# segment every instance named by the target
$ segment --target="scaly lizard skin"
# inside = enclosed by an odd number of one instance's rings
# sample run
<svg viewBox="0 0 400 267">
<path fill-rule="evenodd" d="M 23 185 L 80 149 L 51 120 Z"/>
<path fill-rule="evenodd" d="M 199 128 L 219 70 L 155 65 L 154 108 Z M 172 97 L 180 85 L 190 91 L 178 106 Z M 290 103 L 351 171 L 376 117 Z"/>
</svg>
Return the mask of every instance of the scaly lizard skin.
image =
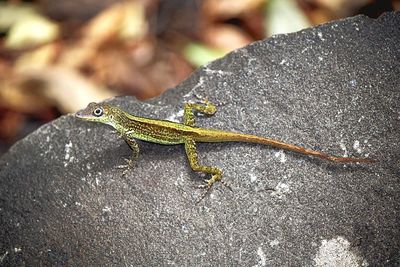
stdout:
<svg viewBox="0 0 400 267">
<path fill-rule="evenodd" d="M 358 162 L 371 163 L 375 161 L 368 158 L 360 158 L 340 157 L 332 156 L 322 152 L 308 149 L 298 146 L 289 144 L 269 138 L 246 134 L 230 132 L 221 130 L 201 128 L 195 126 L 195 121 L 193 110 L 199 111 L 205 114 L 212 115 L 216 112 L 216 107 L 206 100 L 204 104 L 198 104 L 186 103 L 184 106 L 184 120 L 183 124 L 173 122 L 164 120 L 159 120 L 139 117 L 129 114 L 118 108 L 107 104 L 101 104 L 91 103 L 83 110 L 76 113 L 76 117 L 85 120 L 99 122 L 110 125 L 116 129 L 132 149 L 134 153 L 132 157 L 128 162 L 132 167 L 132 162 L 138 157 L 139 151 L 139 147 L 135 140 L 136 138 L 144 141 L 167 145 L 184 144 L 186 153 L 191 167 L 194 171 L 210 174 L 211 178 L 206 180 L 206 186 L 209 190 L 214 183 L 221 180 L 222 172 L 219 168 L 201 165 L 199 164 L 196 146 L 196 142 L 246 142 L 263 144 L 321 158 L 327 160 L 337 162 Z"/>
</svg>

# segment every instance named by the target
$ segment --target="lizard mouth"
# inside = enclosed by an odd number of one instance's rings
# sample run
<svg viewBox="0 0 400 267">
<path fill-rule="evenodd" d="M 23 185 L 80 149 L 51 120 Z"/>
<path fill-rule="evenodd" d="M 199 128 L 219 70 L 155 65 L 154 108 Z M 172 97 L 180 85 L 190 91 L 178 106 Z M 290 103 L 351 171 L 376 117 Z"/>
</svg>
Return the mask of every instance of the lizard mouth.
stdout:
<svg viewBox="0 0 400 267">
<path fill-rule="evenodd" d="M 76 118 L 89 120 L 92 119 L 92 116 L 87 114 L 88 113 L 84 111 L 86 110 L 81 110 L 77 112 L 76 111 L 75 116 Z"/>
<path fill-rule="evenodd" d="M 83 113 L 82 111 L 79 111 L 75 113 L 75 117 L 80 118 L 85 118 L 86 117 Z"/>
</svg>

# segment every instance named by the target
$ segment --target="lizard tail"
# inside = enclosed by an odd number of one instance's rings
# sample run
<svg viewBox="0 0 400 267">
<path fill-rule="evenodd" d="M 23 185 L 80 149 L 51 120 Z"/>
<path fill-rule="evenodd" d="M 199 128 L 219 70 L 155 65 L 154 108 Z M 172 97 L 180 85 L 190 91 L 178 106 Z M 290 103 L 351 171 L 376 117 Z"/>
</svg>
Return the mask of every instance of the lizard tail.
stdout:
<svg viewBox="0 0 400 267">
<path fill-rule="evenodd" d="M 320 151 L 313 150 L 309 149 L 299 146 L 285 143 L 280 141 L 265 137 L 261 137 L 253 135 L 230 132 L 217 131 L 214 133 L 205 135 L 203 140 L 198 140 L 205 142 L 245 142 L 262 144 L 267 145 L 274 147 L 296 152 L 302 154 L 314 156 L 319 158 L 335 162 L 343 162 L 341 163 L 351 162 L 355 163 L 358 162 L 369 163 L 373 163 L 377 161 L 369 158 L 342 157 L 333 156 Z"/>
</svg>

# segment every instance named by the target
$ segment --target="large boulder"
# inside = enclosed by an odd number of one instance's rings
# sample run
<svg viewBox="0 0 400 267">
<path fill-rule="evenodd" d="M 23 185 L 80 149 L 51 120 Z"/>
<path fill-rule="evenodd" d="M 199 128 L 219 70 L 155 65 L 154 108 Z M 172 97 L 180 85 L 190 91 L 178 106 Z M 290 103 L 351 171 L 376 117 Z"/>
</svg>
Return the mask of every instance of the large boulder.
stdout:
<svg viewBox="0 0 400 267">
<path fill-rule="evenodd" d="M 250 133 L 268 137 L 341 156 L 370 157 L 379 161 L 374 164 L 338 164 L 262 145 L 239 143 L 220 143 L 198 144 L 200 163 L 219 167 L 224 171 L 223 178 L 233 191 L 218 183 L 203 200 L 197 203 L 203 191 L 196 188 L 205 177 L 192 171 L 187 161 L 183 146 L 169 146 L 140 142 L 141 154 L 134 168 L 126 173 L 118 168 L 132 152 L 124 142 L 109 126 L 77 120 L 73 115 L 64 116 L 42 127 L 13 146 L 0 160 L 0 266 L 23 266 L 65 265 L 72 266 L 372 266 L 400 266 L 400 82 L 400 13 L 389 13 L 376 20 L 361 16 L 333 22 L 291 34 L 275 36 L 240 49 L 199 69 L 183 83 L 156 99 L 143 103 L 129 97 L 116 98 L 108 101 L 135 115 L 181 121 L 184 102 L 207 98 L 219 106 L 216 116 L 197 118 L 197 126 Z"/>
</svg>

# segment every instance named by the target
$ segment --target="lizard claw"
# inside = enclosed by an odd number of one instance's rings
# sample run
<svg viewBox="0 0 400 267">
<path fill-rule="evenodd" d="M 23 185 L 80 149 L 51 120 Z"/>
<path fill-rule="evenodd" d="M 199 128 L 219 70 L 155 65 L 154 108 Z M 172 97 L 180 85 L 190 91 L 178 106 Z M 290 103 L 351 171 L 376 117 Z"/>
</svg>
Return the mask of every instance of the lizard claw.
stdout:
<svg viewBox="0 0 400 267">
<path fill-rule="evenodd" d="M 114 168 L 118 169 L 125 169 L 129 168 L 129 165 L 119 165 Z"/>
<path fill-rule="evenodd" d="M 210 191 L 211 187 L 212 186 L 204 185 L 199 185 L 198 188 L 205 189 L 204 191 L 196 202 L 196 204 L 200 203 Z"/>
<path fill-rule="evenodd" d="M 213 185 L 214 185 L 215 181 L 211 179 L 206 179 L 203 181 L 207 184 L 198 185 L 197 187 L 205 190 L 204 193 L 202 193 L 198 201 L 196 202 L 198 203 L 205 198 L 206 195 L 210 192 Z M 232 188 L 225 182 L 220 180 L 221 184 L 229 189 L 229 190 L 233 192 Z"/>
<path fill-rule="evenodd" d="M 231 186 L 230 187 L 229 183 L 226 182 L 222 180 L 221 181 L 220 180 L 221 184 L 227 188 L 232 192 L 233 192 L 233 190 Z"/>
<path fill-rule="evenodd" d="M 134 168 L 135 160 L 133 159 L 124 159 L 127 163 L 128 164 L 124 166 L 127 166 L 129 168 Z"/>
<path fill-rule="evenodd" d="M 115 167 L 118 169 L 124 169 L 122 176 L 125 176 L 128 172 L 129 170 L 134 168 L 134 161 L 131 159 L 123 159 L 128 163 L 124 165 L 119 165 Z"/>
</svg>

